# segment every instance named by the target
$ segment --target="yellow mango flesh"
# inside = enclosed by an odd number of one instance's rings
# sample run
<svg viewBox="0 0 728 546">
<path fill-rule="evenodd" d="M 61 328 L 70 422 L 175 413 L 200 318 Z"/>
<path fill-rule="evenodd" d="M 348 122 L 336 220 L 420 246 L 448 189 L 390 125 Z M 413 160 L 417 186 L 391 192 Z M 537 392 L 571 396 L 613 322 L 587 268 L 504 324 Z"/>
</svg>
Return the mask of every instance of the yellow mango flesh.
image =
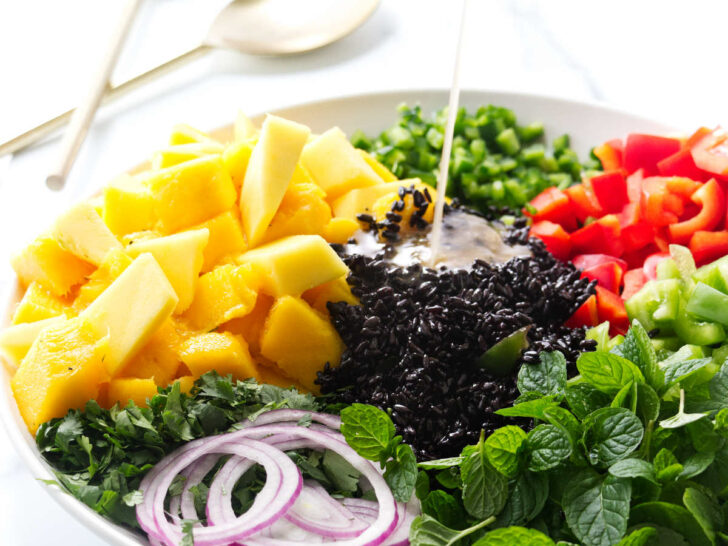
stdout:
<svg viewBox="0 0 728 546">
<path fill-rule="evenodd" d="M 242 110 L 239 110 L 234 124 L 234 141 L 239 142 L 251 139 L 256 137 L 258 133 L 258 129 L 249 118 Z"/>
<path fill-rule="evenodd" d="M 73 303 L 73 310 L 77 313 L 82 311 L 95 300 L 111 285 L 132 262 L 132 260 L 124 251 L 118 250 L 114 250 L 109 252 L 99 268 L 90 275 L 86 283 L 81 286 Z"/>
<path fill-rule="evenodd" d="M 101 264 L 107 253 L 114 249 L 121 249 L 122 245 L 106 225 L 101 217 L 90 203 L 84 202 L 72 207 L 63 214 L 56 220 L 53 230 L 53 235 L 62 247 L 81 259 L 97 266 Z"/>
<path fill-rule="evenodd" d="M 179 382 L 180 386 L 180 392 L 185 394 L 189 393 L 194 385 L 196 378 L 192 376 L 189 375 L 185 376 L 181 376 L 174 381 Z"/>
<path fill-rule="evenodd" d="M 169 167 L 194 159 L 208 155 L 220 155 L 223 151 L 223 146 L 215 141 L 209 142 L 181 144 L 157 151 L 152 158 L 152 169 L 161 169 Z"/>
<path fill-rule="evenodd" d="M 245 340 L 228 332 L 221 333 L 211 332 L 193 336 L 184 342 L 180 348 L 180 355 L 184 363 L 191 372 L 193 376 L 198 377 L 212 370 L 223 376 L 230 374 L 236 379 L 243 379 L 255 377 L 256 370 Z"/>
<path fill-rule="evenodd" d="M 48 235 L 41 235 L 23 250 L 11 258 L 11 264 L 22 284 L 26 286 L 35 281 L 40 283 L 57 296 L 64 296 L 75 286 L 81 284 L 94 268 L 91 264 L 80 259 L 61 247 L 59 243 L 52 237 Z"/>
<path fill-rule="evenodd" d="M 343 343 L 330 322 L 300 298 L 285 296 L 276 301 L 267 318 L 261 340 L 261 352 L 263 356 L 276 363 L 283 373 L 292 378 L 311 391 L 318 392 L 318 387 L 314 382 L 317 372 L 323 369 L 324 365 L 328 362 L 333 366 L 338 365 L 343 349 Z"/>
<path fill-rule="evenodd" d="M 356 149 L 359 154 L 374 171 L 385 183 L 390 182 L 397 181 L 397 177 L 386 167 L 365 150 L 360 149 Z"/>
<path fill-rule="evenodd" d="M 251 311 L 245 316 L 228 321 L 220 326 L 220 330 L 227 331 L 240 335 L 247 341 L 251 353 L 255 356 L 260 355 L 260 338 L 264 328 L 265 320 L 273 304 L 273 298 L 265 294 L 259 293 L 255 305 Z"/>
<path fill-rule="evenodd" d="M 360 225 L 358 221 L 352 220 L 348 218 L 338 217 L 333 217 L 324 228 L 322 235 L 327 242 L 338 244 L 346 244 L 356 231 L 360 229 Z"/>
<path fill-rule="evenodd" d="M 131 357 L 143 347 L 161 325 L 172 313 L 178 302 L 177 296 L 161 268 L 150 253 L 138 256 L 111 285 L 78 316 L 83 317 L 96 331 L 98 336 L 109 334 L 109 347 L 105 364 L 111 377 L 116 377 Z"/>
<path fill-rule="evenodd" d="M 261 290 L 274 297 L 285 295 L 299 295 L 306 290 L 347 274 L 348 268 L 324 239 L 317 235 L 294 235 L 246 252 L 238 257 L 239 263 L 249 263 L 263 273 L 261 280 Z"/>
<path fill-rule="evenodd" d="M 307 127 L 278 117 L 269 115 L 263 124 L 259 139 L 252 152 L 245 175 L 240 198 L 241 219 L 248 244 L 251 248 L 257 246 L 263 240 L 266 229 L 277 210 L 290 183 L 304 145 L 310 133 Z"/>
<path fill-rule="evenodd" d="M 170 136 L 169 143 L 172 146 L 196 143 L 217 143 L 214 139 L 207 134 L 187 124 L 178 124 L 173 127 L 172 132 Z"/>
<path fill-rule="evenodd" d="M 121 372 L 121 376 L 128 377 L 152 379 L 156 385 L 166 387 L 173 379 L 182 361 L 179 356 L 179 347 L 184 340 L 186 333 L 182 327 L 175 320 L 170 318 L 163 322 L 151 338 L 125 366 Z"/>
<path fill-rule="evenodd" d="M 48 327 L 55 326 L 66 321 L 64 316 L 53 317 L 33 322 L 19 324 L 12 326 L 0 331 L 0 354 L 9 365 L 13 369 L 17 368 L 40 333 Z"/>
<path fill-rule="evenodd" d="M 117 403 L 123 408 L 127 406 L 129 402 L 133 402 L 137 407 L 148 407 L 147 400 L 153 398 L 157 393 L 157 385 L 151 379 L 129 378 L 116 378 L 109 382 L 107 393 L 107 404 L 110 407 Z"/>
<path fill-rule="evenodd" d="M 151 229 L 156 221 L 154 214 L 154 201 L 151 193 L 139 178 L 126 175 L 122 175 L 110 183 L 104 190 L 103 220 L 111 231 L 118 236 L 120 236 Z"/>
<path fill-rule="evenodd" d="M 223 161 L 228 172 L 237 191 L 239 192 L 242 186 L 243 182 L 255 143 L 255 141 L 237 141 L 227 147 L 223 154 Z"/>
<path fill-rule="evenodd" d="M 165 233 L 172 233 L 200 223 L 230 209 L 236 201 L 237 194 L 220 156 L 208 156 L 189 161 L 153 173 L 144 180 L 154 197 L 154 212 L 159 221 L 160 230 Z"/>
<path fill-rule="evenodd" d="M 319 312 L 325 315 L 329 314 L 327 306 L 327 302 L 345 302 L 351 305 L 359 305 L 359 300 L 352 293 L 345 276 L 340 278 L 333 280 L 313 288 L 303 293 L 302 297 L 306 301 L 315 309 Z"/>
<path fill-rule="evenodd" d="M 343 194 L 353 189 L 384 183 L 382 179 L 356 150 L 351 144 L 344 133 L 339 128 L 332 128 L 321 135 L 306 145 L 301 155 L 301 161 L 316 183 L 323 188 L 330 200 L 334 199 Z"/>
<path fill-rule="evenodd" d="M 161 267 L 179 299 L 175 310 L 176 314 L 184 312 L 192 302 L 194 295 L 195 284 L 203 263 L 203 252 L 208 242 L 210 232 L 205 228 L 182 232 L 168 236 L 139 242 L 126 248 L 130 256 L 135 257 L 144 253 L 150 253 Z"/>
<path fill-rule="evenodd" d="M 332 203 L 332 208 L 335 217 L 347 218 L 356 221 L 358 214 L 365 213 L 371 214 L 374 203 L 383 196 L 395 193 L 402 187 L 408 187 L 414 184 L 416 188 L 423 189 L 427 186 L 418 179 L 408 179 L 394 182 L 393 182 L 352 190 L 341 196 Z"/>
<path fill-rule="evenodd" d="M 40 333 L 23 360 L 11 382 L 12 389 L 20 412 L 31 434 L 35 434 L 39 425 L 52 418 L 64 416 L 70 408 L 83 408 L 87 401 L 97 397 L 100 383 L 109 380 L 103 361 L 108 352 L 108 336 L 100 338 L 93 327 L 83 319 L 72 319 L 48 328 Z"/>
<path fill-rule="evenodd" d="M 265 384 L 269 384 L 283 388 L 295 388 L 300 392 L 308 392 L 311 390 L 304 387 L 296 381 L 286 376 L 275 364 L 267 365 L 256 364 L 256 376 L 255 376 L 259 383 Z"/>
<path fill-rule="evenodd" d="M 245 251 L 247 247 L 240 222 L 232 209 L 198 225 L 197 229 L 206 228 L 209 232 L 209 240 L 203 252 L 203 262 L 201 272 L 206 273 L 229 258 Z"/>
<path fill-rule="evenodd" d="M 31 282 L 21 300 L 17 306 L 13 315 L 12 324 L 18 324 L 38 321 L 63 314 L 70 304 L 68 298 L 59 297 L 54 295 L 46 288 L 38 282 Z"/>
<path fill-rule="evenodd" d="M 224 265 L 216 268 L 210 272 L 200 276 L 196 282 L 195 295 L 192 303 L 182 318 L 189 323 L 193 329 L 204 332 L 210 331 L 219 325 L 230 320 L 247 315 L 254 307 L 257 295 L 251 267 L 228 265 Z"/>
<path fill-rule="evenodd" d="M 290 184 L 277 211 L 265 233 L 263 242 L 270 242 L 287 236 L 301 234 L 322 234 L 331 218 L 331 210 L 325 199 L 325 194 L 317 185 L 309 183 Z"/>
</svg>

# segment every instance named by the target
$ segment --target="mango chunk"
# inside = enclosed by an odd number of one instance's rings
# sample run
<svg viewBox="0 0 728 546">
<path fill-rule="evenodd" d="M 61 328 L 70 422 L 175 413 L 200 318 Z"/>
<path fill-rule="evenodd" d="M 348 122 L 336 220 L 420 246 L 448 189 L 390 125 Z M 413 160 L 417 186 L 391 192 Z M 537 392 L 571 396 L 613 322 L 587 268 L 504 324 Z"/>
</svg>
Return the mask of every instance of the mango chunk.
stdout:
<svg viewBox="0 0 728 546">
<path fill-rule="evenodd" d="M 168 143 L 172 146 L 196 143 L 215 143 L 216 141 L 206 133 L 203 132 L 187 124 L 182 123 L 174 126 Z"/>
<path fill-rule="evenodd" d="M 31 282 L 21 300 L 18 304 L 13 315 L 12 324 L 16 324 L 34 322 L 63 314 L 70 304 L 68 298 L 58 297 L 53 294 L 46 288 L 38 282 Z"/>
<path fill-rule="evenodd" d="M 201 158 L 189 161 L 152 173 L 145 181 L 154 198 L 154 211 L 159 221 L 160 230 L 165 233 L 173 233 L 200 223 L 231 208 L 236 200 L 237 194 L 220 156 L 206 156 Z"/>
<path fill-rule="evenodd" d="M 369 153 L 367 151 L 357 148 L 356 150 L 359 154 L 374 171 L 385 183 L 390 182 L 397 181 L 397 177 L 385 166 Z"/>
<path fill-rule="evenodd" d="M 248 344 L 251 353 L 255 356 L 260 355 L 260 338 L 264 328 L 265 320 L 273 304 L 274 299 L 266 294 L 259 293 L 254 307 L 248 314 L 242 317 L 230 320 L 219 327 L 220 330 L 227 331 L 242 336 Z"/>
<path fill-rule="evenodd" d="M 31 434 L 35 434 L 40 424 L 52 418 L 64 416 L 70 408 L 83 408 L 87 401 L 97 397 L 100 383 L 109 380 L 103 361 L 108 352 L 109 336 L 99 337 L 89 322 L 75 318 L 47 328 L 40 333 L 23 360 L 11 382 L 12 389 L 20 412 Z"/>
<path fill-rule="evenodd" d="M 172 381 L 182 361 L 179 356 L 179 348 L 188 333 L 178 322 L 171 318 L 163 322 L 151 338 L 124 367 L 120 375 L 126 377 L 152 379 L 157 386 L 165 387 Z"/>
<path fill-rule="evenodd" d="M 122 408 L 127 406 L 129 402 L 133 402 L 136 406 L 144 408 L 148 406 L 147 400 L 153 398 L 157 393 L 157 386 L 154 381 L 150 379 L 130 378 L 116 378 L 109 382 L 107 393 L 107 405 L 110 407 L 118 403 Z"/>
<path fill-rule="evenodd" d="M 345 302 L 350 305 L 358 305 L 359 301 L 357 297 L 352 294 L 351 289 L 344 276 L 320 285 L 309 290 L 303 293 L 302 297 L 306 301 L 315 309 L 320 313 L 328 316 L 329 312 L 327 306 L 327 302 Z"/>
<path fill-rule="evenodd" d="M 266 365 L 256 364 L 256 375 L 255 377 L 260 384 L 269 384 L 284 388 L 294 388 L 303 393 L 310 392 L 310 390 L 304 387 L 295 380 L 288 377 L 274 364 Z"/>
<path fill-rule="evenodd" d="M 236 379 L 243 379 L 255 377 L 256 370 L 245 340 L 228 332 L 221 333 L 211 332 L 193 336 L 184 342 L 180 348 L 180 355 L 184 363 L 191 372 L 193 376 L 198 377 L 209 371 L 215 370 L 219 374 L 223 376 L 230 374 Z"/>
<path fill-rule="evenodd" d="M 47 328 L 60 324 L 66 321 L 65 316 L 57 316 L 33 322 L 19 324 L 8 327 L 0 332 L 0 354 L 12 369 L 16 369 L 40 333 Z"/>
<path fill-rule="evenodd" d="M 192 389 L 196 380 L 196 378 L 190 375 L 185 376 L 181 376 L 174 381 L 179 382 L 180 386 L 180 393 L 188 394 Z"/>
<path fill-rule="evenodd" d="M 237 191 L 240 192 L 254 146 L 255 146 L 255 141 L 246 140 L 242 141 L 237 141 L 230 145 L 225 150 L 223 154 L 223 161 L 234 185 Z"/>
<path fill-rule="evenodd" d="M 56 220 L 53 230 L 53 235 L 60 244 L 64 248 L 81 259 L 97 266 L 101 263 L 108 252 L 113 249 L 121 249 L 122 245 L 106 225 L 101 217 L 90 203 L 84 202 L 72 207 L 63 214 Z"/>
<path fill-rule="evenodd" d="M 213 141 L 208 142 L 182 144 L 165 148 L 154 153 L 151 161 L 152 169 L 155 170 L 166 168 L 191 160 L 208 155 L 218 155 L 222 154 L 224 148 L 220 143 Z"/>
<path fill-rule="evenodd" d="M 140 178 L 127 175 L 122 175 L 108 184 L 104 191 L 103 220 L 111 231 L 118 236 L 151 229 L 156 221 L 154 215 L 154 203 L 152 194 Z"/>
<path fill-rule="evenodd" d="M 54 294 L 58 296 L 64 296 L 75 286 L 82 283 L 85 279 L 94 269 L 92 265 L 78 258 L 66 250 L 50 235 L 41 235 L 23 250 L 11 258 L 11 264 L 22 284 L 26 286 L 35 281 L 45 286 Z"/>
<path fill-rule="evenodd" d="M 203 262 L 201 271 L 205 273 L 211 270 L 217 265 L 222 263 L 227 258 L 242 253 L 248 248 L 244 237 L 241 224 L 233 210 L 229 210 L 198 225 L 197 229 L 207 228 L 209 232 L 209 238 L 208 243 L 203 252 Z"/>
<path fill-rule="evenodd" d="M 234 142 L 241 142 L 256 137 L 258 133 L 258 129 L 246 114 L 241 110 L 239 110 L 234 123 Z"/>
<path fill-rule="evenodd" d="M 182 232 L 168 236 L 139 242 L 126 248 L 130 256 L 135 257 L 145 253 L 150 253 L 161 267 L 175 291 L 178 301 L 175 312 L 177 314 L 184 312 L 193 301 L 195 284 L 203 263 L 203 252 L 208 242 L 210 232 L 205 228 Z"/>
<path fill-rule="evenodd" d="M 248 244 L 251 248 L 257 246 L 263 240 L 264 234 L 277 210 L 292 178 L 297 163 L 310 132 L 307 127 L 278 117 L 269 115 L 263 124 L 259 139 L 252 152 L 244 178 L 240 199 L 241 219 Z"/>
<path fill-rule="evenodd" d="M 90 275 L 87 281 L 80 288 L 77 296 L 73 303 L 73 310 L 77 313 L 82 311 L 95 300 L 111 285 L 132 262 L 132 260 L 123 250 L 114 250 L 109 252 L 99 268 Z"/>
<path fill-rule="evenodd" d="M 250 266 L 237 266 L 229 264 L 217 267 L 210 272 L 200 276 L 196 282 L 194 301 L 182 317 L 195 329 L 204 332 L 210 331 L 219 325 L 232 319 L 247 315 L 254 307 L 257 295 L 256 288 L 257 280 Z"/>
<path fill-rule="evenodd" d="M 107 357 L 104 362 L 110 377 L 116 377 L 130 359 L 152 336 L 159 327 L 172 313 L 178 302 L 175 292 L 161 268 L 152 255 L 147 253 L 139 256 L 133 262 L 104 292 L 79 315 L 94 328 L 98 336 L 109 335 L 109 345 Z"/>
<path fill-rule="evenodd" d="M 270 242 L 287 236 L 301 234 L 322 234 L 331 218 L 331 210 L 325 199 L 325 194 L 317 185 L 310 183 L 299 183 L 290 185 L 264 236 L 263 242 Z"/>
<path fill-rule="evenodd" d="M 359 214 L 364 213 L 371 214 L 374 203 L 382 196 L 397 192 L 400 187 L 408 187 L 414 184 L 416 188 L 421 189 L 428 187 L 418 179 L 407 179 L 404 180 L 371 186 L 352 190 L 333 201 L 332 208 L 335 217 L 347 218 L 356 221 Z"/>
<path fill-rule="evenodd" d="M 356 231 L 360 230 L 360 225 L 357 221 L 342 217 L 333 217 L 324 228 L 322 235 L 327 242 L 338 244 L 346 244 Z"/>
<path fill-rule="evenodd" d="M 274 297 L 285 295 L 299 295 L 306 290 L 347 274 L 348 268 L 324 239 L 317 235 L 296 235 L 281 239 L 242 254 L 238 258 L 238 262 L 251 264 L 262 272 L 261 285 L 262 291 Z"/>
<path fill-rule="evenodd" d="M 323 188 L 330 200 L 334 199 L 350 190 L 383 183 L 382 179 L 356 150 L 349 141 L 346 136 L 339 128 L 335 127 L 327 131 L 305 146 L 301 156 L 301 161 L 316 183 Z"/>
<path fill-rule="evenodd" d="M 275 302 L 267 318 L 261 340 L 261 351 L 263 356 L 275 362 L 285 375 L 292 378 L 311 391 L 318 392 L 318 386 L 314 383 L 316 372 L 321 371 L 327 362 L 334 366 L 339 364 L 344 345 L 338 334 L 329 321 L 313 309 L 302 299 L 285 295 Z"/>
</svg>

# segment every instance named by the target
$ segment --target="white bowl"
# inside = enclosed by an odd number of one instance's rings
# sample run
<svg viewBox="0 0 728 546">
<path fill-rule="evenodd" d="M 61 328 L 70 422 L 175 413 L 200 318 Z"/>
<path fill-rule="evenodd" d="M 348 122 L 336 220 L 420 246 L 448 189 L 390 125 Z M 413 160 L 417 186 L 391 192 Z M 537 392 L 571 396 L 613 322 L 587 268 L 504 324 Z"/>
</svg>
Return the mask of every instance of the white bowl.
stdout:
<svg viewBox="0 0 728 546">
<path fill-rule="evenodd" d="M 548 140 L 564 133 L 570 134 L 573 147 L 583 159 L 592 147 L 612 138 L 623 137 L 629 132 L 674 133 L 676 129 L 665 124 L 601 105 L 519 93 L 466 90 L 462 92 L 460 101 L 462 106 L 472 109 L 488 103 L 512 108 L 521 123 L 540 121 L 544 123 Z M 448 92 L 444 90 L 416 90 L 377 93 L 327 99 L 278 109 L 273 113 L 309 125 L 314 132 L 321 132 L 336 125 L 349 134 L 358 128 L 369 134 L 376 134 L 392 125 L 396 117 L 396 107 L 403 102 L 410 104 L 419 103 L 426 114 L 448 103 Z M 9 375 L 4 366 L 0 366 L 0 418 L 7 430 L 9 438 L 34 477 L 38 479 L 54 479 L 53 474 L 36 449 L 34 440 L 28 432 L 17 409 L 9 384 Z M 144 540 L 107 520 L 79 501 L 54 486 L 48 486 L 47 490 L 65 510 L 110 544 L 131 546 L 145 544 Z M 7 309 L 1 326 L 7 325 L 12 308 L 19 298 L 19 292 L 16 287 L 2 297 L 0 309 Z M 216 135 L 230 135 L 228 127 L 216 131 Z M 261 115 L 253 119 L 260 122 Z M 17 282 L 11 281 L 9 285 L 14 286 Z"/>
</svg>

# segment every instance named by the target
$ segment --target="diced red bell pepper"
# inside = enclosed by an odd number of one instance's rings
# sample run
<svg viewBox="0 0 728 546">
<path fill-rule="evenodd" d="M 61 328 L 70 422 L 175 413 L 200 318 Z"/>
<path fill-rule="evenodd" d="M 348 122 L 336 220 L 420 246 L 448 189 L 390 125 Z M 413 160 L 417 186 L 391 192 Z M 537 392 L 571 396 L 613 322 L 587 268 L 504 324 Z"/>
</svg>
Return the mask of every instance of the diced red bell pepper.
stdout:
<svg viewBox="0 0 728 546">
<path fill-rule="evenodd" d="M 659 174 L 663 176 L 675 176 L 686 177 L 690 179 L 705 182 L 711 177 L 706 172 L 698 168 L 693 159 L 692 154 L 690 149 L 683 149 L 657 163 L 657 167 Z"/>
<path fill-rule="evenodd" d="M 695 192 L 702 186 L 701 182 L 684 177 L 670 177 L 665 179 L 666 183 L 666 187 L 669 192 L 678 196 L 686 201 L 690 199 Z"/>
<path fill-rule="evenodd" d="M 627 187 L 628 197 L 630 202 L 639 202 L 641 198 L 642 183 L 645 177 L 643 169 L 639 169 L 628 176 L 626 180 L 627 182 Z"/>
<path fill-rule="evenodd" d="M 581 276 L 592 280 L 596 280 L 598 285 L 610 291 L 618 294 L 622 283 L 623 271 L 622 267 L 617 262 L 606 262 L 583 270 Z"/>
<path fill-rule="evenodd" d="M 704 138 L 713 132 L 713 129 L 704 126 L 699 128 L 687 139 L 683 145 L 683 149 L 690 149 Z"/>
<path fill-rule="evenodd" d="M 728 133 L 719 127 L 692 145 L 691 153 L 697 167 L 714 175 L 728 175 Z"/>
<path fill-rule="evenodd" d="M 580 254 L 573 257 L 572 260 L 573 265 L 579 269 L 584 270 L 607 263 L 615 263 L 621 268 L 624 273 L 627 269 L 627 265 L 625 261 L 617 257 L 605 254 L 594 253 L 592 254 Z"/>
<path fill-rule="evenodd" d="M 572 205 L 573 212 L 579 222 L 584 223 L 587 218 L 600 218 L 604 213 L 591 189 L 583 184 L 578 184 L 568 188 L 563 191 L 568 195 Z"/>
<path fill-rule="evenodd" d="M 657 267 L 659 263 L 666 259 L 670 258 L 670 252 L 659 252 L 651 255 L 645 259 L 643 267 L 643 272 L 648 280 L 655 280 L 657 277 Z"/>
<path fill-rule="evenodd" d="M 628 202 L 627 186 L 624 174 L 620 171 L 611 171 L 595 176 L 590 179 L 590 183 L 594 193 L 602 209 L 607 213 L 619 213 Z"/>
<path fill-rule="evenodd" d="M 599 286 L 596 287 L 597 305 L 597 309 L 600 323 L 606 320 L 610 322 L 610 335 L 625 334 L 629 326 L 629 319 L 623 301 L 619 295 Z"/>
<path fill-rule="evenodd" d="M 575 328 L 583 326 L 597 326 L 599 323 L 599 319 L 596 295 L 591 295 L 574 313 L 564 324 L 568 327 Z"/>
<path fill-rule="evenodd" d="M 626 204 L 622 210 L 618 215 L 619 222 L 622 227 L 628 226 L 639 222 L 641 217 L 641 209 L 639 201 L 635 202 L 631 202 Z"/>
<path fill-rule="evenodd" d="M 660 252 L 660 249 L 653 243 L 651 243 L 646 246 L 638 250 L 627 252 L 624 253 L 622 257 L 628 264 L 628 269 L 642 268 L 645 260 L 652 254 Z"/>
<path fill-rule="evenodd" d="M 711 179 L 692 194 L 691 200 L 701 207 L 698 214 L 689 219 L 676 224 L 669 225 L 668 230 L 672 241 L 681 244 L 687 243 L 696 231 L 711 231 L 719 225 L 723 225 L 726 211 L 725 194 L 715 179 Z"/>
<path fill-rule="evenodd" d="M 660 252 L 668 252 L 670 244 L 666 234 L 666 230 L 664 229 L 658 231 L 655 236 L 654 241 L 656 246 Z"/>
<path fill-rule="evenodd" d="M 534 222 L 545 220 L 559 224 L 569 232 L 577 227 L 576 218 L 572 209 L 569 197 L 562 191 L 555 187 L 550 187 L 541 192 L 541 193 L 531 200 L 530 205 L 537 212 L 531 213 L 524 208 L 524 214 L 533 218 Z"/>
<path fill-rule="evenodd" d="M 641 214 L 643 218 L 654 226 L 659 227 L 671 224 L 677 222 L 679 216 L 683 211 L 682 201 L 680 197 L 670 193 L 667 187 L 667 179 L 660 177 L 651 177 L 643 180 L 642 186 L 641 205 Z"/>
<path fill-rule="evenodd" d="M 579 229 L 571 234 L 572 251 L 576 253 L 582 253 L 587 254 L 600 253 L 619 257 L 623 252 L 623 247 L 620 238 L 620 225 L 618 219 L 614 213 L 603 217 Z"/>
<path fill-rule="evenodd" d="M 727 254 L 728 254 L 728 231 L 724 230 L 715 232 L 707 231 L 698 231 L 693 234 L 690 240 L 689 247 L 698 266 L 707 264 Z"/>
<path fill-rule="evenodd" d="M 593 153 L 598 158 L 601 163 L 603 170 L 607 171 L 619 169 L 623 166 L 623 145 L 620 139 L 614 139 L 594 148 Z"/>
<path fill-rule="evenodd" d="M 655 233 L 654 227 L 648 221 L 639 221 L 626 225 L 622 224 L 621 237 L 625 252 L 635 251 L 645 247 L 654 241 Z M 627 206 L 633 206 L 631 204 Z"/>
<path fill-rule="evenodd" d="M 626 272 L 623 277 L 624 285 L 621 295 L 622 300 L 626 301 L 639 291 L 647 282 L 647 278 L 642 268 L 635 268 Z"/>
<path fill-rule="evenodd" d="M 548 251 L 555 256 L 558 260 L 566 261 L 570 255 L 571 247 L 570 235 L 564 229 L 561 225 L 545 220 L 532 224 L 530 231 L 530 236 L 539 238 L 543 241 Z"/>
<path fill-rule="evenodd" d="M 633 133 L 627 137 L 624 153 L 624 166 L 630 174 L 640 168 L 644 168 L 647 175 L 657 174 L 657 163 L 662 160 L 678 152 L 681 147 L 681 142 L 677 139 L 653 135 Z"/>
</svg>

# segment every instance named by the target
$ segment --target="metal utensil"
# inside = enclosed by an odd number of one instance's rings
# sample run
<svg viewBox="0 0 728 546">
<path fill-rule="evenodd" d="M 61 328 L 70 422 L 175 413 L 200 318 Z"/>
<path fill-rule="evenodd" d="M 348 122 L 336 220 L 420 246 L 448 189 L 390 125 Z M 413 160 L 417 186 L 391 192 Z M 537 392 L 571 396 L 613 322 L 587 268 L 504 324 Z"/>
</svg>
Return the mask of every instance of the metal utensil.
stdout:
<svg viewBox="0 0 728 546">
<path fill-rule="evenodd" d="M 379 0 L 234 0 L 221 11 L 212 24 L 203 42 L 198 46 L 160 65 L 108 89 L 103 98 L 102 104 L 134 89 L 161 75 L 169 72 L 214 48 L 231 49 L 250 54 L 278 56 L 305 52 L 325 46 L 346 36 L 365 22 L 379 4 Z M 0 145 L 0 156 L 20 150 L 42 139 L 68 122 L 74 110 L 69 110 L 47 121 Z"/>
</svg>

